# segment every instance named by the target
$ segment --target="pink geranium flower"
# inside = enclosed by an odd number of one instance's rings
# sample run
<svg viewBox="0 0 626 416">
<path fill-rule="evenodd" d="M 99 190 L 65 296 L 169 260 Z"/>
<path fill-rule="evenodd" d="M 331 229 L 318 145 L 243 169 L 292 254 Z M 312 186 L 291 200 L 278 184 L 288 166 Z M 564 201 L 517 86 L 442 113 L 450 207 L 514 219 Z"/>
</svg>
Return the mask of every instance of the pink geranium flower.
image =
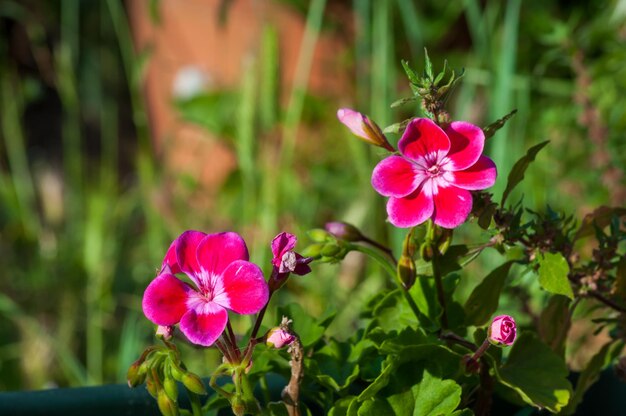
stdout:
<svg viewBox="0 0 626 416">
<path fill-rule="evenodd" d="M 309 263 L 314 259 L 310 257 L 304 257 L 294 251 L 297 241 L 296 235 L 285 232 L 281 232 L 271 241 L 271 248 L 273 256 L 272 260 L 273 268 L 272 275 L 269 283 L 271 291 L 275 291 L 283 285 L 287 279 L 290 273 L 302 276 L 312 272 Z"/>
<path fill-rule="evenodd" d="M 149 285 L 145 291 L 142 304 L 145 316 L 157 325 L 170 326 L 179 323 L 181 332 L 193 343 L 210 347 L 224 331 L 228 318 L 227 308 L 239 314 L 253 314 L 259 312 L 268 301 L 269 291 L 261 270 L 258 266 L 248 261 L 249 257 L 245 242 L 238 234 L 231 232 L 208 234 L 197 231 L 186 231 L 173 242 L 166 255 L 160 273 Z M 176 278 L 174 273 L 185 273 L 193 283 L 193 285 Z"/>
<path fill-rule="evenodd" d="M 463 223 L 472 210 L 472 197 L 470 191 L 488 188 L 494 184 L 497 174 L 494 162 L 482 154 L 485 140 L 483 131 L 478 127 L 466 122 L 452 122 L 444 131 L 430 119 L 416 118 L 408 124 L 398 144 L 400 155 L 392 155 L 381 161 L 375 168 L 372 175 L 372 186 L 381 195 L 390 197 L 387 206 L 389 221 L 395 226 L 405 228 L 416 226 L 431 218 L 435 224 L 445 228 L 454 228 Z"/>
</svg>

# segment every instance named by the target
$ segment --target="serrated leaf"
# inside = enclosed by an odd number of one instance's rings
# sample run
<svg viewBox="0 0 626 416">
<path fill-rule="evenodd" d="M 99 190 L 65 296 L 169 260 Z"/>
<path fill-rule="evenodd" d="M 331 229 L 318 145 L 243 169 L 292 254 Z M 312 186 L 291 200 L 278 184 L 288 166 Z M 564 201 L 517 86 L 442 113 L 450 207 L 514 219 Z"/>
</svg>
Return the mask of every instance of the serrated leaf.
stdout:
<svg viewBox="0 0 626 416">
<path fill-rule="evenodd" d="M 359 366 L 354 362 L 349 360 L 351 353 L 352 347 L 350 343 L 346 342 L 340 343 L 332 338 L 325 346 L 315 353 L 314 360 L 319 368 L 320 374 L 316 376 L 321 383 L 339 392 L 348 386 L 355 380 L 359 373 Z"/>
<path fill-rule="evenodd" d="M 465 321 L 467 325 L 481 326 L 485 324 L 498 308 L 500 295 L 511 267 L 514 262 L 508 261 L 495 269 L 487 275 L 479 285 L 475 287 L 466 302 L 464 306 L 466 316 Z"/>
<path fill-rule="evenodd" d="M 525 172 L 528 167 L 534 160 L 539 151 L 549 143 L 549 141 L 545 141 L 530 148 L 525 155 L 516 162 L 510 172 L 507 179 L 507 184 L 502 197 L 501 206 L 504 206 L 504 204 L 511 191 L 521 182 L 524 177 Z"/>
<path fill-rule="evenodd" d="M 404 298 L 401 290 L 396 289 L 385 296 L 374 308 L 373 315 L 375 319 L 375 323 L 387 333 L 394 331 L 400 331 L 409 326 L 415 326 L 416 321 L 416 317 Z"/>
<path fill-rule="evenodd" d="M 505 125 L 507 121 L 511 118 L 517 113 L 517 109 L 515 109 L 503 117 L 494 122 L 490 124 L 486 127 L 482 129 L 484 133 L 486 139 L 491 137 L 501 128 Z"/>
<path fill-rule="evenodd" d="M 401 63 L 410 82 L 415 85 L 419 84 L 419 79 L 406 60 L 402 60 Z"/>
<path fill-rule="evenodd" d="M 417 96 L 411 96 L 413 97 L 403 98 L 398 100 L 394 102 L 389 106 L 392 108 L 396 108 L 408 103 L 413 102 L 414 102 L 419 99 L 418 98 Z"/>
<path fill-rule="evenodd" d="M 503 384 L 515 390 L 526 403 L 537 407 L 546 409 L 553 413 L 557 413 L 566 406 L 572 394 L 572 387 L 567 378 L 569 371 L 564 360 L 552 351 L 549 347 L 544 344 L 531 332 L 522 332 L 513 346 L 506 362 L 502 367 L 494 367 L 496 377 Z"/>
<path fill-rule="evenodd" d="M 582 401 L 585 393 L 588 389 L 592 385 L 597 381 L 602 370 L 612 363 L 620 354 L 624 346 L 624 342 L 619 342 L 611 341 L 603 346 L 593 357 L 580 375 L 577 382 L 575 391 L 567 407 L 563 410 L 563 414 L 567 415 L 574 414 L 577 407 Z"/>
<path fill-rule="evenodd" d="M 413 416 L 432 416 L 447 415 L 452 413 L 460 403 L 462 390 L 460 386 L 452 380 L 443 380 L 432 376 L 427 370 L 424 371 L 422 381 L 417 385 L 412 388 L 415 401 L 415 406 L 413 412 Z"/>
<path fill-rule="evenodd" d="M 571 284 L 568 279 L 569 270 L 569 266 L 565 258 L 559 253 L 544 253 L 539 255 L 539 267 L 538 271 L 539 275 L 539 282 L 542 287 L 549 292 L 566 296 L 572 300 L 574 296 Z"/>
<path fill-rule="evenodd" d="M 609 225 L 614 216 L 622 217 L 626 216 L 626 208 L 622 207 L 614 207 L 600 206 L 593 211 L 592 213 L 585 215 L 579 228 L 576 233 L 574 240 L 575 241 L 582 238 L 594 235 L 595 231 L 595 227 L 602 229 Z"/>
<path fill-rule="evenodd" d="M 387 134 L 388 133 L 395 133 L 397 134 L 403 132 L 406 128 L 409 123 L 412 119 L 406 119 L 401 122 L 395 123 L 391 125 L 387 126 L 383 129 L 383 133 Z"/>
</svg>

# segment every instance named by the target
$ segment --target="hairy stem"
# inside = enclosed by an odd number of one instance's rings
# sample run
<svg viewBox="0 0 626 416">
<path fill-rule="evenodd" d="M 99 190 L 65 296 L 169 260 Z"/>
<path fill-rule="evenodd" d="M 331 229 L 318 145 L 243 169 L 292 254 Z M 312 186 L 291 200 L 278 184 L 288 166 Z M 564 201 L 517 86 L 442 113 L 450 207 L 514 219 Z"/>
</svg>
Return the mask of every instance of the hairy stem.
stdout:
<svg viewBox="0 0 626 416">
<path fill-rule="evenodd" d="M 433 247 L 433 254 L 432 263 L 433 275 L 435 279 L 438 301 L 442 309 L 441 321 L 441 325 L 442 329 L 448 329 L 448 320 L 447 313 L 445 296 L 439 262 L 440 260 L 438 249 L 437 247 Z"/>
</svg>

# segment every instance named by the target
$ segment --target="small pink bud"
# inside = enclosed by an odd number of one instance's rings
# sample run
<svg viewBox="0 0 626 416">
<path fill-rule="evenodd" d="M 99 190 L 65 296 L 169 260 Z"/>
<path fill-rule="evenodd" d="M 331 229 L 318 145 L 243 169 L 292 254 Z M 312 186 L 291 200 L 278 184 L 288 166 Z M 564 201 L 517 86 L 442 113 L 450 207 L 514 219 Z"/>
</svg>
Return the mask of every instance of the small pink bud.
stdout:
<svg viewBox="0 0 626 416">
<path fill-rule="evenodd" d="M 282 348 L 291 344 L 295 340 L 295 336 L 288 332 L 283 329 L 277 327 L 270 330 L 268 333 L 266 340 L 266 344 L 271 347 L 278 349 Z"/>
<path fill-rule="evenodd" d="M 174 331 L 174 326 L 163 326 L 159 325 L 157 328 L 156 335 L 158 337 L 162 337 L 165 341 L 169 340 L 173 337 Z"/>
<path fill-rule="evenodd" d="M 329 222 L 325 224 L 325 230 L 329 233 L 335 236 L 336 238 L 351 242 L 362 241 L 364 238 L 361 232 L 354 226 L 348 223 L 342 222 Z"/>
<path fill-rule="evenodd" d="M 513 344 L 516 338 L 516 325 L 514 320 L 511 316 L 505 315 L 501 315 L 494 318 L 488 330 L 488 339 L 492 344 L 500 346 L 509 346 Z"/>
<path fill-rule="evenodd" d="M 345 108 L 337 110 L 337 116 L 340 122 L 347 126 L 354 135 L 367 142 L 376 146 L 382 147 L 392 152 L 396 151 L 389 143 L 378 125 L 364 115 L 351 109 Z"/>
</svg>

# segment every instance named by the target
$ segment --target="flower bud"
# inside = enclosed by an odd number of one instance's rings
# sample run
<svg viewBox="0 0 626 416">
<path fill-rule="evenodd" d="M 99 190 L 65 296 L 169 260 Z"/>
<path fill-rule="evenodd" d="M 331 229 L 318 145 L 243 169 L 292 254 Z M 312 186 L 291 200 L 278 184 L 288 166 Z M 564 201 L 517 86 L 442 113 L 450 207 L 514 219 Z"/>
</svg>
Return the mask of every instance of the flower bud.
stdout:
<svg viewBox="0 0 626 416">
<path fill-rule="evenodd" d="M 245 403 L 241 397 L 237 395 L 232 398 L 231 403 L 231 407 L 233 414 L 237 416 L 241 416 L 245 415 L 245 412 L 246 408 Z"/>
<path fill-rule="evenodd" d="M 321 251 L 321 255 L 324 257 L 333 257 L 341 251 L 341 249 L 338 245 L 331 243 L 329 243 L 325 245 Z"/>
<path fill-rule="evenodd" d="M 177 402 L 178 398 L 178 387 L 176 381 L 172 378 L 168 377 L 163 380 L 163 387 L 168 396 L 173 402 Z"/>
<path fill-rule="evenodd" d="M 204 385 L 201 379 L 196 375 L 188 371 L 182 378 L 182 382 L 185 387 L 190 391 L 197 394 L 202 395 L 206 395 L 207 393 Z"/>
<path fill-rule="evenodd" d="M 505 315 L 501 315 L 494 318 L 488 330 L 488 338 L 491 343 L 498 346 L 509 346 L 514 343 L 516 336 L 516 325 L 514 320 L 511 316 Z"/>
<path fill-rule="evenodd" d="M 143 363 L 137 361 L 131 365 L 128 370 L 127 375 L 127 380 L 129 387 L 133 388 L 143 383 L 146 377 L 146 373 L 142 366 Z"/>
<path fill-rule="evenodd" d="M 329 222 L 325 224 L 325 230 L 337 238 L 343 240 L 351 242 L 363 241 L 363 236 L 361 232 L 354 226 L 348 223 L 342 222 Z"/>
<path fill-rule="evenodd" d="M 275 349 L 280 349 L 291 344 L 295 340 L 295 336 L 289 332 L 277 327 L 268 331 L 266 341 L 266 346 L 277 348 Z"/>
<path fill-rule="evenodd" d="M 327 230 L 319 229 L 312 229 L 307 232 L 307 234 L 311 240 L 317 243 L 323 243 L 329 240 L 330 236 Z"/>
<path fill-rule="evenodd" d="M 319 259 L 322 255 L 321 256 L 321 252 L 325 245 L 322 243 L 318 243 L 310 245 L 308 247 L 304 248 L 301 254 L 306 257 L 311 257 L 315 259 Z"/>
<path fill-rule="evenodd" d="M 147 378 L 146 381 L 146 387 L 148 391 L 152 397 L 157 398 L 157 392 L 158 394 L 157 387 L 157 386 L 154 380 L 151 379 L 153 378 Z"/>
<path fill-rule="evenodd" d="M 349 128 L 354 135 L 370 144 L 384 148 L 392 152 L 396 151 L 390 144 L 378 125 L 371 120 L 366 116 L 353 110 L 346 108 L 337 110 L 337 116 L 340 122 L 341 122 Z"/>
<path fill-rule="evenodd" d="M 174 331 L 174 326 L 164 326 L 158 325 L 156 333 L 156 336 L 162 338 L 167 341 L 168 340 L 169 340 L 173 337 Z"/>
<path fill-rule="evenodd" d="M 397 270 L 397 274 L 405 290 L 409 290 L 415 282 L 416 278 L 416 271 L 415 264 L 412 258 L 408 256 L 402 255 L 398 262 Z"/>
<path fill-rule="evenodd" d="M 159 409 L 163 416 L 174 416 L 179 414 L 177 405 L 168 395 L 165 391 L 166 390 L 160 389 L 157 394 L 157 404 Z"/>
</svg>

